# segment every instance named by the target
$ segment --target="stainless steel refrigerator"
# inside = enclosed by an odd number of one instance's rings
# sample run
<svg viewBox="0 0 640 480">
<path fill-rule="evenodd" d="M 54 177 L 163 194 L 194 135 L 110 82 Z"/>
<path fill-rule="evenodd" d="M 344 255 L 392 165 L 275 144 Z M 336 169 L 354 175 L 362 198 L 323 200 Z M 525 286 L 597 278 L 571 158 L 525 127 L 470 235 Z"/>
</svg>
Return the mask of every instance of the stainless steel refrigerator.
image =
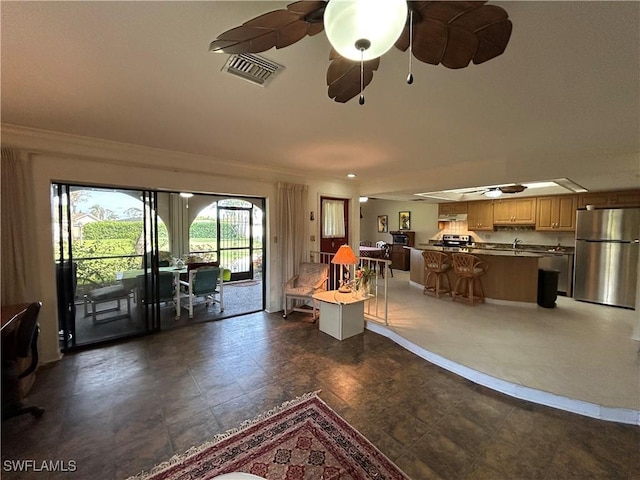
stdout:
<svg viewBox="0 0 640 480">
<path fill-rule="evenodd" d="M 638 263 L 640 244 L 640 208 L 629 208 L 627 209 L 609 209 L 579 210 L 577 214 L 574 281 L 574 298 L 578 300 L 629 308 L 635 308 L 636 298 L 636 288 L 638 277 Z"/>
</svg>

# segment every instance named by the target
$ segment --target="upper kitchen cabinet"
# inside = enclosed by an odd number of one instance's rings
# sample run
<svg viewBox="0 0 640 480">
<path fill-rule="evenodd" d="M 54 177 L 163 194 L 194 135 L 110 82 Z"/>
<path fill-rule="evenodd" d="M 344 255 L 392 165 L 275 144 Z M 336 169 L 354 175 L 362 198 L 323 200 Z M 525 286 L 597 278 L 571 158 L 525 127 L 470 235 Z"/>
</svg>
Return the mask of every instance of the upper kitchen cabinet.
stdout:
<svg viewBox="0 0 640 480">
<path fill-rule="evenodd" d="M 621 207 L 635 205 L 640 205 L 640 190 L 634 190 L 630 191 L 624 191 L 602 192 L 587 193 L 579 194 L 578 199 L 578 209 L 585 209 L 587 205 L 593 205 L 603 207 Z"/>
<path fill-rule="evenodd" d="M 467 214 L 468 204 L 467 202 L 449 202 L 447 203 L 442 203 L 438 204 L 438 212 L 439 216 L 448 215 Z"/>
<path fill-rule="evenodd" d="M 494 200 L 493 211 L 493 221 L 494 225 L 532 225 L 536 223 L 536 197 L 528 197 L 530 198 L 498 200 Z"/>
<path fill-rule="evenodd" d="M 537 197 L 537 204 L 536 230 L 541 231 L 575 231 L 576 214 L 578 199 L 576 195 L 563 195 L 559 196 L 553 196 Z"/>
<path fill-rule="evenodd" d="M 481 231 L 485 230 L 489 231 L 493 231 L 493 202 L 489 200 L 485 201 L 477 201 L 469 202 L 467 206 L 467 211 L 468 215 L 467 220 L 468 226 L 468 230 L 473 231 Z"/>
</svg>

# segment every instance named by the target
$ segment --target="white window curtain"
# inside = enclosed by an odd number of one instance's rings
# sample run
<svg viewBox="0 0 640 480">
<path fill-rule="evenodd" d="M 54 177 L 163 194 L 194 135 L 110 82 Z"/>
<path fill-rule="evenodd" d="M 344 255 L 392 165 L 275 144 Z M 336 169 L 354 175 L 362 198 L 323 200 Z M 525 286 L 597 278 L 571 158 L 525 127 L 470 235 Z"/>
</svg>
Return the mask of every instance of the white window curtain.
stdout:
<svg viewBox="0 0 640 480">
<path fill-rule="evenodd" d="M 169 193 L 169 238 L 171 255 L 176 258 L 181 258 L 189 252 L 189 220 L 185 211 L 186 199 L 175 193 Z"/>
<path fill-rule="evenodd" d="M 324 238 L 342 238 L 346 236 L 345 231 L 344 201 L 340 200 L 323 199 L 323 217 L 322 221 L 323 235 Z"/>
<path fill-rule="evenodd" d="M 309 231 L 308 218 L 308 185 L 303 185 L 278 182 L 277 187 L 277 232 L 281 265 L 281 285 L 297 273 L 298 264 L 309 261 L 309 253 L 307 240 Z"/>
<path fill-rule="evenodd" d="M 19 152 L 10 148 L 2 147 L 1 154 L 1 267 L 2 282 L 1 297 L 2 304 L 12 304 L 36 301 L 39 296 L 38 277 L 34 270 L 35 252 L 34 240 L 38 234 L 46 234 L 46 228 L 38 230 L 34 220 L 34 212 L 30 184 L 30 166 L 28 154 Z"/>
</svg>

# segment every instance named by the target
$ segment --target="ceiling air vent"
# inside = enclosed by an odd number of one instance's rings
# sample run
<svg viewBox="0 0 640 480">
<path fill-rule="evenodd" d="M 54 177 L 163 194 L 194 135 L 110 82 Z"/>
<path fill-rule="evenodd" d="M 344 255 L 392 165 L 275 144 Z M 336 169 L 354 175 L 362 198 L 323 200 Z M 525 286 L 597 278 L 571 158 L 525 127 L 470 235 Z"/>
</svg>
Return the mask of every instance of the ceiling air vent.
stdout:
<svg viewBox="0 0 640 480">
<path fill-rule="evenodd" d="M 222 70 L 255 84 L 264 86 L 271 81 L 278 71 L 285 67 L 258 55 L 250 54 L 235 54 L 230 56 Z"/>
</svg>

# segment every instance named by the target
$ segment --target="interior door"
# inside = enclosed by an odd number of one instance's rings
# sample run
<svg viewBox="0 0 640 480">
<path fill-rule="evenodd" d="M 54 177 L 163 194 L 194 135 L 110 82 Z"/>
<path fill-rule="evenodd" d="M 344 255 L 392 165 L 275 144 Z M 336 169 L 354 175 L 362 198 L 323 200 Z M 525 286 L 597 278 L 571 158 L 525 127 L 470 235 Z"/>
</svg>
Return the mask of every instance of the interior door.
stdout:
<svg viewBox="0 0 640 480">
<path fill-rule="evenodd" d="M 326 253 L 336 253 L 340 246 L 345 244 L 349 244 L 349 200 L 340 198 L 330 197 L 321 197 L 321 233 L 320 244 L 321 252 Z M 329 289 L 337 288 L 336 281 L 339 277 L 339 266 L 331 264 Z"/>
</svg>

